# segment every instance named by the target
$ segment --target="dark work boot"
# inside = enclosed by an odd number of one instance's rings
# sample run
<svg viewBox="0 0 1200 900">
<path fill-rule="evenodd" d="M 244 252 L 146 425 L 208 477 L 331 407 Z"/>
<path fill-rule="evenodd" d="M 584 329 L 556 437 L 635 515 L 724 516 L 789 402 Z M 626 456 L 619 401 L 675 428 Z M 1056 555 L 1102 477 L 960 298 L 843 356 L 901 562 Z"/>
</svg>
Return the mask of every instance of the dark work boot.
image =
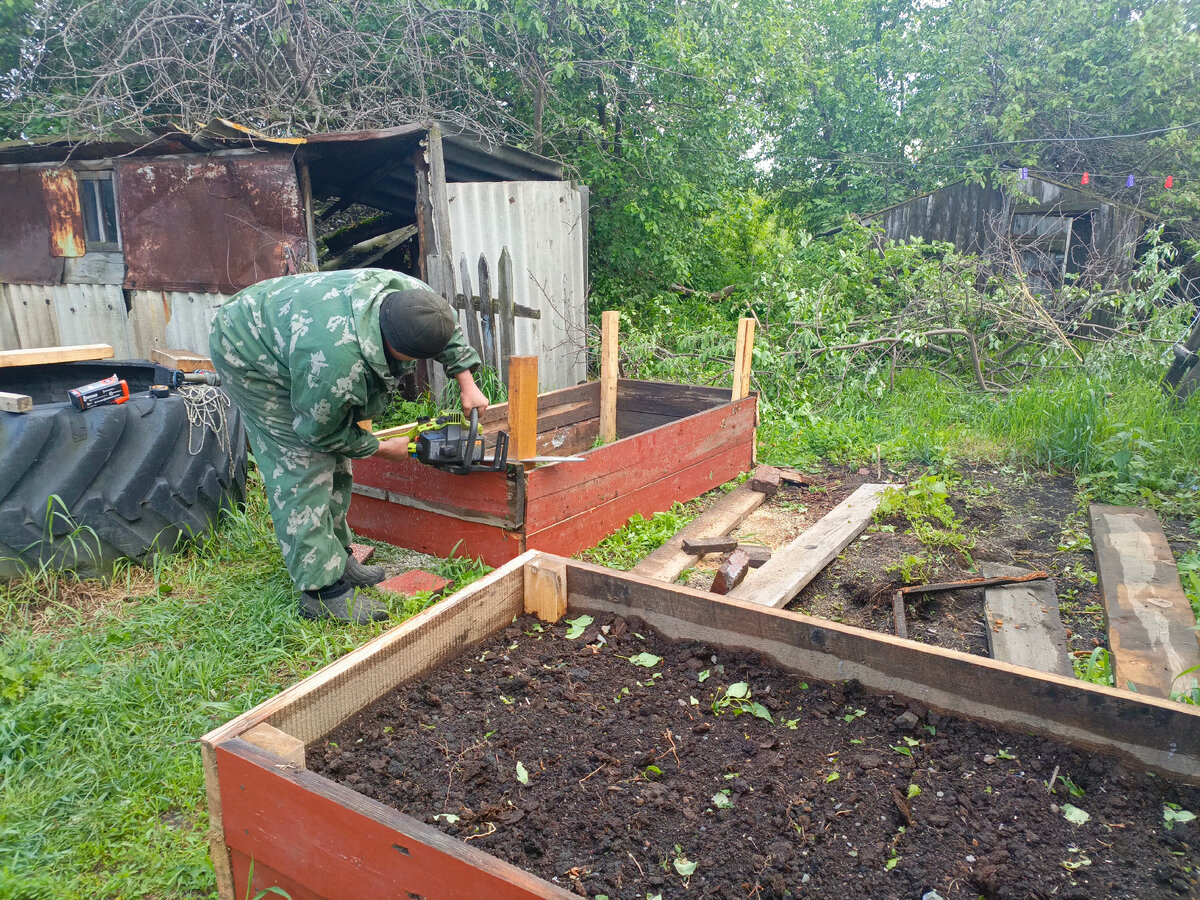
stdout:
<svg viewBox="0 0 1200 900">
<path fill-rule="evenodd" d="M 383 566 L 371 565 L 365 565 L 359 562 L 347 548 L 347 561 L 343 576 L 351 585 L 360 586 L 374 585 L 384 580 L 386 574 Z"/>
<path fill-rule="evenodd" d="M 299 612 L 302 617 L 313 619 L 328 618 L 361 625 L 387 619 L 389 614 L 385 604 L 360 592 L 344 577 L 326 588 L 302 592 L 299 599 Z"/>
</svg>

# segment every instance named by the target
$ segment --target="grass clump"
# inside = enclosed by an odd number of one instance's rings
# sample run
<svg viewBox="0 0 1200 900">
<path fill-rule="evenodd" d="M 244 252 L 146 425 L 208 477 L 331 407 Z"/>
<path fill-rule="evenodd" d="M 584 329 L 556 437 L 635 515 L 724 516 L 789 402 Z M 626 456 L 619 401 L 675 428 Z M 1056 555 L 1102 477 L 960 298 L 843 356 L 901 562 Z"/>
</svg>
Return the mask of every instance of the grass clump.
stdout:
<svg viewBox="0 0 1200 900">
<path fill-rule="evenodd" d="M 648 519 L 637 513 L 621 529 L 603 540 L 595 547 L 580 555 L 587 561 L 622 571 L 631 569 L 648 554 L 668 540 L 694 517 L 683 504 L 675 503 L 670 511 L 656 513 Z"/>
<path fill-rule="evenodd" d="M 215 881 L 208 857 L 205 795 L 198 737 L 390 627 L 422 606 L 422 601 L 391 598 L 393 620 L 361 627 L 300 619 L 295 594 L 276 545 L 260 482 L 254 479 L 245 510 L 226 516 L 217 536 L 147 569 L 122 565 L 109 583 L 79 582 L 41 572 L 0 587 L 0 898 L 212 897 Z M 463 584 L 486 570 L 469 560 L 451 559 L 441 567 Z"/>
</svg>

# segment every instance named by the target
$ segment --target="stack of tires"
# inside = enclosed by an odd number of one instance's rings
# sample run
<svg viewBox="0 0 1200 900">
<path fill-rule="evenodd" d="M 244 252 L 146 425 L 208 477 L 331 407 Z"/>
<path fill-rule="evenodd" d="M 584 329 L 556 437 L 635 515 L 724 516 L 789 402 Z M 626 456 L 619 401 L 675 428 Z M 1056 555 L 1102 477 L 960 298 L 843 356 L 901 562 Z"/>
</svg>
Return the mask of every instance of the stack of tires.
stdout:
<svg viewBox="0 0 1200 900">
<path fill-rule="evenodd" d="M 35 405 L 29 413 L 0 412 L 0 578 L 10 578 L 43 568 L 73 570 L 82 577 L 106 576 L 116 561 L 126 557 L 141 564 L 190 540 L 201 540 L 211 531 L 222 511 L 239 505 L 244 499 L 246 468 L 246 436 L 239 412 L 218 389 L 206 388 L 204 394 L 184 388 L 155 397 L 149 386 L 170 381 L 171 372 L 149 361 L 112 361 L 0 368 L 0 391 L 31 395 Z M 69 402 L 67 390 L 114 375 L 128 381 L 130 400 L 79 411 Z"/>
</svg>

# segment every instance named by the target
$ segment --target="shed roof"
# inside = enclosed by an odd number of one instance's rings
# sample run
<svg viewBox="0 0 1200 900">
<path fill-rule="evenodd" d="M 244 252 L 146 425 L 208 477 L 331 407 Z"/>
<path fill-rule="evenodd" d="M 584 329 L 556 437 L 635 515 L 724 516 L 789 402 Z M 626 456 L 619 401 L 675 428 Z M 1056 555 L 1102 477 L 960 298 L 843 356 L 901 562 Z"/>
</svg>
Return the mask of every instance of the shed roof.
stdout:
<svg viewBox="0 0 1200 900">
<path fill-rule="evenodd" d="M 0 165 L 95 160 L 130 156 L 146 157 L 238 150 L 297 153 L 308 165 L 314 194 L 319 198 L 355 196 L 356 201 L 390 212 L 411 214 L 416 195 L 413 154 L 435 124 L 441 129 L 447 182 L 562 180 L 562 166 L 552 160 L 511 146 L 489 142 L 467 130 L 429 121 L 376 130 L 331 132 L 289 137 L 272 137 L 218 117 L 193 134 L 176 129 L 152 133 L 121 132 L 82 139 L 53 136 L 0 143 Z"/>
</svg>

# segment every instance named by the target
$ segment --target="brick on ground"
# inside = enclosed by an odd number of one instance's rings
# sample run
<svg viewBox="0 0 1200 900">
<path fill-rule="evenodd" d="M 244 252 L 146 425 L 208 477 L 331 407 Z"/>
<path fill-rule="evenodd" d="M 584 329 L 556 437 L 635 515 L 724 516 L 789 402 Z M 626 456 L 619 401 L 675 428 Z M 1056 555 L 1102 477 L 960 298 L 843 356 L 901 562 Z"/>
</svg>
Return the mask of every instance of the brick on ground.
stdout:
<svg viewBox="0 0 1200 900">
<path fill-rule="evenodd" d="M 374 553 L 376 548 L 372 546 L 355 543 L 351 543 L 349 548 L 352 555 L 359 564 L 364 564 Z"/>
<path fill-rule="evenodd" d="M 377 585 L 378 589 L 406 596 L 410 596 L 423 592 L 429 592 L 434 595 L 442 595 L 451 584 L 450 580 L 424 570 L 414 569 L 393 577 L 382 582 Z"/>
</svg>

